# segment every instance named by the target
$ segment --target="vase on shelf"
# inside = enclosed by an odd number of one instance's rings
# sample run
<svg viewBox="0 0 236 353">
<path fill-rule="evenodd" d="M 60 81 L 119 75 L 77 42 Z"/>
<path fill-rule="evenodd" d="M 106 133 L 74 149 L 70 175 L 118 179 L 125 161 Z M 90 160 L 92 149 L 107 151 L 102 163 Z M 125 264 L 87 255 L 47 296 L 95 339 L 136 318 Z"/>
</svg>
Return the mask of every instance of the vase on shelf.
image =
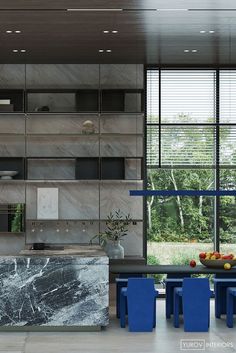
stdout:
<svg viewBox="0 0 236 353">
<path fill-rule="evenodd" d="M 124 247 L 121 245 L 119 240 L 115 241 L 113 241 L 106 244 L 105 249 L 106 252 L 110 259 L 123 259 L 124 257 Z"/>
<path fill-rule="evenodd" d="M 83 123 L 82 132 L 84 134 L 93 134 L 95 133 L 95 129 L 94 124 L 91 120 L 87 120 Z"/>
</svg>

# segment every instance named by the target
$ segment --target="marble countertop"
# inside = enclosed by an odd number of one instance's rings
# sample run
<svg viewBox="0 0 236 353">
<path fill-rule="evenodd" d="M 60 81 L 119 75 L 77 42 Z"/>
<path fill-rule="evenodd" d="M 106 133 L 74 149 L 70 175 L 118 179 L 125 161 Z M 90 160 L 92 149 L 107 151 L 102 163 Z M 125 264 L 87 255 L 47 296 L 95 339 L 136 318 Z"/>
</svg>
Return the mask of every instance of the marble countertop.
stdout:
<svg viewBox="0 0 236 353">
<path fill-rule="evenodd" d="M 103 257 L 107 256 L 101 246 L 97 245 L 66 245 L 56 248 L 56 245 L 55 248 L 48 249 L 40 250 L 31 250 L 30 247 L 20 251 L 21 252 L 17 255 L 24 256 L 64 256 L 69 256 L 90 257 Z"/>
</svg>

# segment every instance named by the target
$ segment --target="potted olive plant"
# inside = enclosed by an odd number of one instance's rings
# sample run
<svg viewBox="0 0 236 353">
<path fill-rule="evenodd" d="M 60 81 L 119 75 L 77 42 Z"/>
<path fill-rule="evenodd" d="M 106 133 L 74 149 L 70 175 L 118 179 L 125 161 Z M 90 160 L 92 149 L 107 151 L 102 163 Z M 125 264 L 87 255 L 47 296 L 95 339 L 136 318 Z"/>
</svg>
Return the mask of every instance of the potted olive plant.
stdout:
<svg viewBox="0 0 236 353">
<path fill-rule="evenodd" d="M 117 259 L 124 258 L 124 249 L 120 242 L 127 234 L 129 227 L 132 222 L 129 214 L 125 215 L 120 209 L 116 211 L 112 212 L 107 216 L 106 227 L 105 231 L 98 234 L 93 237 L 91 241 L 95 238 L 100 238 L 100 243 L 104 248 L 108 255 L 112 259 Z"/>
</svg>

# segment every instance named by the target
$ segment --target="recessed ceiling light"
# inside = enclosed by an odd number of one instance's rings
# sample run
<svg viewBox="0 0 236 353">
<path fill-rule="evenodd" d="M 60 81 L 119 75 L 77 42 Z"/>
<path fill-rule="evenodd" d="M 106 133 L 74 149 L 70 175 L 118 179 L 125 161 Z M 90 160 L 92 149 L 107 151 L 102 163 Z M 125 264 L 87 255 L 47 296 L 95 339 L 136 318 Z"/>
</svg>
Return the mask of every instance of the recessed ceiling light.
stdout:
<svg viewBox="0 0 236 353">
<path fill-rule="evenodd" d="M 21 52 L 24 53 L 26 52 L 26 49 L 21 49 Z"/>
<path fill-rule="evenodd" d="M 67 11 L 70 12 L 76 11 L 83 12 L 112 12 L 123 11 L 123 9 L 119 8 L 68 8 Z"/>
<path fill-rule="evenodd" d="M 183 8 L 168 8 L 170 9 L 164 8 L 159 8 L 161 9 L 157 9 L 157 11 L 189 11 L 189 9 Z"/>
<path fill-rule="evenodd" d="M 209 33 L 212 34 L 216 32 L 214 30 L 210 30 Z"/>
<path fill-rule="evenodd" d="M 205 30 L 201 30 L 200 33 L 202 33 L 202 34 L 207 32 Z"/>
<path fill-rule="evenodd" d="M 118 30 L 112 30 L 113 35 L 114 34 L 117 34 L 118 32 Z"/>
<path fill-rule="evenodd" d="M 103 49 L 99 49 L 99 53 L 103 53 L 105 51 Z"/>
<path fill-rule="evenodd" d="M 111 53 L 113 51 L 111 49 L 107 49 L 106 51 L 107 53 Z"/>
<path fill-rule="evenodd" d="M 11 34 L 12 32 L 12 30 L 6 30 L 7 35 L 8 34 Z"/>
<path fill-rule="evenodd" d="M 184 52 L 187 53 L 190 51 L 187 49 L 185 49 Z"/>
<path fill-rule="evenodd" d="M 18 52 L 18 49 L 13 49 L 13 52 L 16 53 Z"/>
<path fill-rule="evenodd" d="M 109 32 L 109 30 L 103 30 L 103 33 L 108 34 Z"/>
<path fill-rule="evenodd" d="M 16 34 L 20 34 L 22 32 L 20 30 L 16 30 L 14 31 Z"/>
<path fill-rule="evenodd" d="M 193 48 L 192 53 L 196 53 L 197 51 L 198 50 L 194 49 Z"/>
</svg>

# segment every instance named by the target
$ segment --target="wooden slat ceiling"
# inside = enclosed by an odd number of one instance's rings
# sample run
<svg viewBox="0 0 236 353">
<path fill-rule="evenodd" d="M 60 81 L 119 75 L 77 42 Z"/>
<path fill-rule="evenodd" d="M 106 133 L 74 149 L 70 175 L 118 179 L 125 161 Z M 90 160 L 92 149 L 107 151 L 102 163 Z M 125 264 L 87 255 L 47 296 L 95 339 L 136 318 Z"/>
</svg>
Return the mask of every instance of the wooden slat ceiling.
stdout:
<svg viewBox="0 0 236 353">
<path fill-rule="evenodd" d="M 212 66 L 223 65 L 227 66 L 236 65 L 236 4 L 235 0 L 131 0 L 10 0 L 0 0 L 0 63 L 138 63 L 168 65 L 207 65 Z M 115 11 L 67 11 L 68 8 L 87 9 L 112 9 Z M 22 34 L 6 34 L 6 30 L 21 30 Z M 103 30 L 118 30 L 118 34 L 104 34 Z M 27 53 L 13 53 L 13 49 L 26 49 Z M 98 53 L 99 49 L 111 49 L 112 53 Z M 184 49 L 189 49 L 190 53 L 185 53 Z M 203 29 L 207 33 L 200 33 Z M 193 54 L 191 50 L 198 50 Z"/>
</svg>

